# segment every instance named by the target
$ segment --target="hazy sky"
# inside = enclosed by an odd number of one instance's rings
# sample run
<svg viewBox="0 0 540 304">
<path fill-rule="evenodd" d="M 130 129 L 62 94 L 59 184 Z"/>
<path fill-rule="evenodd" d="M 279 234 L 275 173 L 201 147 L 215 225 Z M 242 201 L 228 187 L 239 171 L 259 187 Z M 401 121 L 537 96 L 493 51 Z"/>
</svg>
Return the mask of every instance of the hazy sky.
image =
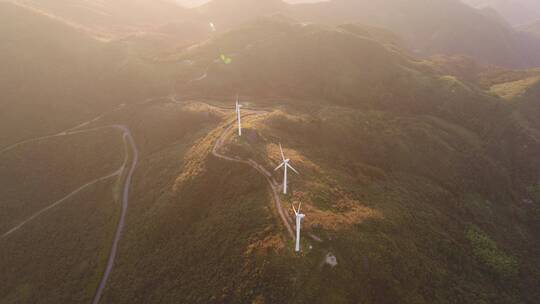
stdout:
<svg viewBox="0 0 540 304">
<path fill-rule="evenodd" d="M 178 3 L 184 6 L 191 7 L 200 5 L 210 1 L 211 0 L 176 0 Z M 293 3 L 313 2 L 317 2 L 326 1 L 324 0 L 284 0 L 284 2 Z"/>
<path fill-rule="evenodd" d="M 515 25 L 531 23 L 532 22 L 540 19 L 540 0 L 462 0 L 462 1 L 475 7 L 490 7 L 496 10 L 511 23 Z"/>
</svg>

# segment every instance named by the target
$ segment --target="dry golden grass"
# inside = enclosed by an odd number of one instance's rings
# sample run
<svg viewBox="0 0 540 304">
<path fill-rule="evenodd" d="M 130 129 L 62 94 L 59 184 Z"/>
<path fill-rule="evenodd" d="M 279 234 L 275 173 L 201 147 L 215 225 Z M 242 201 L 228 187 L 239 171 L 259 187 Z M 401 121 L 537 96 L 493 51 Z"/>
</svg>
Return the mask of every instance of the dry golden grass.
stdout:
<svg viewBox="0 0 540 304">
<path fill-rule="evenodd" d="M 282 236 L 275 234 L 267 237 L 263 239 L 256 240 L 246 248 L 246 255 L 254 254 L 263 256 L 271 252 L 277 252 L 285 248 L 285 244 Z"/>
<path fill-rule="evenodd" d="M 337 231 L 344 229 L 348 229 L 353 225 L 359 224 L 368 219 L 383 219 L 383 216 L 381 212 L 365 206 L 362 206 L 360 202 L 349 198 L 341 198 L 334 203 L 334 210 L 323 210 L 319 209 L 311 202 L 307 193 L 302 192 L 298 192 L 294 194 L 295 206 L 302 201 L 302 212 L 310 215 L 306 222 L 310 228 L 321 228 L 325 230 Z"/>
<path fill-rule="evenodd" d="M 282 146 L 283 151 L 286 158 L 291 159 L 291 164 L 295 169 L 305 171 L 313 171 L 320 172 L 321 170 L 320 166 L 316 164 L 303 155 L 297 150 L 291 149 L 285 146 Z M 264 146 L 265 154 L 273 163 L 278 164 L 282 161 L 280 153 L 279 143 L 270 142 Z"/>
<path fill-rule="evenodd" d="M 221 134 L 221 128 L 217 128 L 211 132 L 205 137 L 197 141 L 189 150 L 184 157 L 185 164 L 181 174 L 178 177 L 175 182 L 174 190 L 176 191 L 179 185 L 190 179 L 192 179 L 198 176 L 204 172 L 204 168 L 203 164 L 205 163 L 207 156 L 211 153 L 214 143 L 218 138 Z"/>
<path fill-rule="evenodd" d="M 540 82 L 540 77 L 534 76 L 535 77 L 530 77 L 523 79 L 518 80 L 495 85 L 490 88 L 489 92 L 490 92 L 506 100 L 511 101 L 517 97 L 521 96 L 531 87 L 535 85 Z"/>
</svg>

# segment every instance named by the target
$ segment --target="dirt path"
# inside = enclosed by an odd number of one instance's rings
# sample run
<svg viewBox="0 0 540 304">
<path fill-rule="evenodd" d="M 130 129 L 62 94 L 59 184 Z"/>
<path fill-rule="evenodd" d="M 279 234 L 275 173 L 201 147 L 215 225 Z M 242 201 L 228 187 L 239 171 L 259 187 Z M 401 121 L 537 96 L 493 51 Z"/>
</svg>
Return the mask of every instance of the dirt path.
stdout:
<svg viewBox="0 0 540 304">
<path fill-rule="evenodd" d="M 98 178 L 80 187 L 61 199 L 57 201 L 43 209 L 37 212 L 16 226 L 0 236 L 0 240 L 1 240 L 7 237 L 18 230 L 25 225 L 38 217 L 47 211 L 59 205 L 82 191 L 91 186 L 97 183 L 110 178 L 120 176 L 122 172 L 122 168 L 112 173 L 103 177 Z"/>
<path fill-rule="evenodd" d="M 225 129 L 214 145 L 212 152 L 214 156 L 228 161 L 245 164 L 250 166 L 259 172 L 266 180 L 270 186 L 275 206 L 283 224 L 292 240 L 295 239 L 294 233 L 290 222 L 282 206 L 279 192 L 280 186 L 278 182 L 273 178 L 271 173 L 262 166 L 253 160 L 252 159 L 244 160 L 237 157 L 231 157 L 220 153 L 219 151 L 223 145 L 226 137 L 231 131 L 235 127 L 236 119 L 225 126 Z M 248 114 L 249 116 L 258 115 L 263 115 L 268 114 L 268 112 L 262 111 L 252 111 Z"/>
<path fill-rule="evenodd" d="M 107 179 L 114 177 L 120 177 L 124 171 L 127 161 L 128 156 L 125 152 L 124 160 L 122 165 L 119 169 L 112 173 L 102 177 L 100 177 L 85 184 L 75 190 L 59 200 L 46 207 L 35 213 L 25 220 L 5 233 L 0 236 L 0 240 L 4 239 L 21 228 L 28 223 L 32 221 L 44 213 L 66 201 L 87 188 L 95 184 Z M 15 144 L 1 151 L 0 153 L 10 150 L 27 143 L 43 140 L 50 138 L 71 135 L 81 133 L 86 133 L 108 128 L 116 128 L 124 130 L 121 126 L 107 126 L 103 127 L 77 131 L 65 132 L 61 134 L 50 136 L 42 137 Z M 126 148 L 127 143 L 124 138 L 124 144 Z"/>
</svg>

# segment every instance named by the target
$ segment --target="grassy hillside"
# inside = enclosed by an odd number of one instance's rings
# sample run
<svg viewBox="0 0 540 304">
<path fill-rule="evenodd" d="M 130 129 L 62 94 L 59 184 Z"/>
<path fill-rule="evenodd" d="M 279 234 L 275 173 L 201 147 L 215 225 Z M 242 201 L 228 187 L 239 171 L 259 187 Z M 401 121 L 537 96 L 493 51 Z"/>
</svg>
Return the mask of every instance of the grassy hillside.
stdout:
<svg viewBox="0 0 540 304">
<path fill-rule="evenodd" d="M 512 165 L 491 150 L 492 137 L 433 116 L 400 114 L 389 111 L 357 109 L 353 107 L 299 102 L 282 105 L 270 114 L 245 119 L 245 138 L 228 137 L 224 151 L 228 155 L 252 158 L 270 171 L 280 158 L 276 142 L 281 142 L 301 175 L 291 177 L 292 196 L 284 197 L 286 211 L 291 202 L 302 202 L 307 217 L 304 223 L 304 236 L 313 233 L 323 239 L 321 244 L 305 236 L 300 257 L 293 254 L 292 244 L 277 217 L 264 179 L 250 167 L 216 159 L 210 153 L 213 143 L 223 131 L 222 123 L 229 121 L 232 113 L 198 103 L 184 104 L 164 100 L 134 109 L 115 118 L 131 126 L 144 153 L 137 175 L 126 233 L 112 279 L 104 298 L 104 302 L 119 303 L 143 302 L 238 303 L 252 302 L 259 303 L 421 303 L 450 302 L 457 298 L 462 303 L 533 303 L 537 295 L 532 287 L 538 282 L 538 202 L 523 203 L 520 183 L 511 177 Z M 333 268 L 323 262 L 329 252 L 337 257 L 338 265 Z M 500 130 L 513 129 L 505 124 Z M 281 181 L 281 172 L 273 175 Z"/>
<path fill-rule="evenodd" d="M 92 298 L 106 261 L 119 210 L 119 185 L 116 177 L 93 184 L 54 207 L 40 214 L 11 234 L 0 239 L 0 278 L 4 283 L 0 289 L 0 303 L 11 303 L 87 302 Z M 2 185 L 0 205 L 0 236 L 31 217 L 94 179 L 108 175 L 120 168 L 124 159 L 124 146 L 120 132 L 113 129 L 57 138 L 26 145 L 0 155 L 0 181 Z"/>
<path fill-rule="evenodd" d="M 334 303 L 419 303 L 450 302 L 457 297 L 461 303 L 510 303 L 531 302 L 537 295 L 528 288 L 538 283 L 537 252 L 539 241 L 535 231 L 538 219 L 538 204 L 526 205 L 514 193 L 520 190 L 512 179 L 510 163 L 503 163 L 484 147 L 489 139 L 446 121 L 427 116 L 411 116 L 375 111 L 358 111 L 350 108 L 317 107 L 308 114 L 290 109 L 272 114 L 247 126 L 247 140 L 235 140 L 231 155 L 240 153 L 266 163 L 267 168 L 274 167 L 279 158 L 276 142 L 281 141 L 285 148 L 285 154 L 293 160 L 293 165 L 301 172 L 300 176 L 293 175 L 291 185 L 293 192 L 286 202 L 301 201 L 308 216 L 304 224 L 306 234 L 309 230 L 324 237 L 324 247 L 331 248 L 338 258 L 338 266 L 332 270 L 330 283 L 324 269 L 310 272 L 310 279 L 305 278 L 297 303 L 327 303 L 327 290 L 318 288 L 323 285 L 337 288 L 331 292 Z"/>
<path fill-rule="evenodd" d="M 179 59 L 189 59 L 195 62 L 200 74 L 208 65 L 208 77 L 200 81 L 187 83 L 193 87 L 192 91 L 218 95 L 234 95 L 236 91 L 241 91 L 245 94 L 263 97 L 293 96 L 307 98 L 321 93 L 320 99 L 340 97 L 333 94 L 346 94 L 345 98 L 382 80 L 388 81 L 391 74 L 397 74 L 392 78 L 398 78 L 405 73 L 398 65 L 404 62 L 373 41 L 345 31 L 340 32 L 333 29 L 315 25 L 305 27 L 285 19 L 273 18 L 260 20 L 220 36 L 201 46 L 187 49 L 185 53 L 179 54 Z M 230 65 L 214 61 L 221 53 L 233 59 Z M 336 75 L 337 71 L 341 71 L 340 79 L 335 79 L 329 75 Z M 318 44 L 328 45 L 324 48 L 315 48 Z M 183 92 L 184 88 L 180 83 L 178 91 Z M 363 69 L 355 69 L 362 64 Z M 340 83 L 344 87 L 335 87 Z"/>
<path fill-rule="evenodd" d="M 109 174 L 117 170 L 122 164 L 124 157 L 124 147 L 120 131 L 109 129 L 92 133 L 55 138 L 25 145 L 0 155 L 0 166 L 2 170 L 0 181 L 4 187 L 2 188 L 0 232 L 4 233 L 33 214 L 65 196 L 82 185 L 95 179 Z"/>
<path fill-rule="evenodd" d="M 0 256 L 0 277 L 4 283 L 0 288 L 0 303 L 58 303 L 62 302 L 79 303 L 87 303 L 91 301 L 102 274 L 109 251 L 119 208 L 113 189 L 116 189 L 115 180 L 107 180 L 87 189 L 72 200 L 66 201 L 64 205 L 45 214 L 30 225 L 26 226 L 13 237 L 2 241 Z"/>
<path fill-rule="evenodd" d="M 284 102 L 297 102 L 318 103 L 325 102 L 365 109 L 369 108 L 418 115 L 432 115 L 463 124 L 470 128 L 487 130 L 507 110 L 497 101 L 481 94 L 475 87 L 447 74 L 443 74 L 430 62 L 417 60 L 402 52 L 392 44 L 384 43 L 386 36 L 367 31 L 361 31 L 362 27 L 335 27 L 316 25 L 302 25 L 285 18 L 263 18 L 242 28 L 219 35 L 206 43 L 185 49 L 173 59 L 193 62 L 190 68 L 190 74 L 177 84 L 176 90 L 180 94 L 193 97 L 224 96 L 233 96 L 239 91 L 246 97 L 272 100 L 274 105 Z M 219 54 L 225 54 L 232 60 L 228 64 L 219 59 Z"/>
<path fill-rule="evenodd" d="M 164 101 L 145 107 L 125 116 L 118 117 L 132 128 L 142 151 L 141 160 L 134 182 L 134 191 L 126 228 L 126 233 L 110 286 L 106 292 L 104 301 L 117 303 L 186 301 L 196 303 L 221 302 L 228 299 L 239 301 L 254 285 L 259 284 L 258 274 L 252 271 L 247 259 L 249 246 L 262 238 L 275 237 L 280 240 L 275 223 L 267 203 L 269 197 L 263 180 L 246 168 L 236 168 L 212 159 L 208 154 L 216 134 L 213 130 L 221 121 L 223 114 L 218 110 L 196 103 L 181 104 Z M 239 190 L 227 186 L 232 179 L 236 179 L 238 174 L 243 175 Z M 283 295 L 269 290 L 277 299 L 283 299 Z M 251 180 L 259 180 L 254 185 Z"/>
</svg>

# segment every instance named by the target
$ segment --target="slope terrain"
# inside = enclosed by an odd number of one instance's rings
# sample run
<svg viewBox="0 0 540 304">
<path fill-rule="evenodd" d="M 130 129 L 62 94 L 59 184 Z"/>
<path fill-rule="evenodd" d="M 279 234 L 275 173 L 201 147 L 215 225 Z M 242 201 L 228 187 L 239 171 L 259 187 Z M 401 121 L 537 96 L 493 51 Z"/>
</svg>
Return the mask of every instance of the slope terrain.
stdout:
<svg viewBox="0 0 540 304">
<path fill-rule="evenodd" d="M 534 303 L 538 281 L 538 200 L 535 188 L 540 178 L 533 154 L 540 152 L 536 128 L 519 119 L 520 108 L 487 89 L 521 73 L 510 71 L 487 71 L 479 67 L 478 81 L 460 80 L 450 60 L 443 70 L 437 62 L 415 60 L 388 44 L 380 44 L 385 38 L 347 27 L 305 26 L 282 18 L 262 19 L 180 52 L 169 60 L 192 62 L 176 84 L 178 99 L 162 99 L 145 107 L 144 114 L 132 114 L 131 129 L 136 121 L 150 122 L 149 113 L 166 118 L 164 125 L 155 120 L 154 136 L 189 117 L 207 119 L 174 128 L 189 143 L 178 147 L 170 136 L 160 135 L 164 145 L 147 156 L 136 180 L 137 201 L 128 221 L 128 233 L 120 251 L 119 262 L 103 298 L 106 303 L 140 302 L 241 303 L 420 303 L 451 302 L 458 298 L 460 303 Z M 281 172 L 271 172 L 279 162 L 278 141 L 302 175 L 291 175 L 291 196 L 280 197 L 283 210 L 291 217 L 290 204 L 301 202 L 306 215 L 301 255 L 292 252 L 292 241 L 280 216 L 264 172 L 270 173 L 273 180 L 281 181 Z M 238 138 L 230 127 L 235 120 L 230 105 L 236 90 L 244 93 L 240 100 L 245 104 L 244 137 Z M 239 162 L 218 158 L 211 151 L 219 140 L 224 140 L 219 153 Z M 233 60 L 226 63 L 217 58 L 223 52 Z M 328 47 L 313 51 L 315 42 Z M 327 257 L 337 257 L 337 265 L 328 262 Z M 247 163 L 256 163 L 264 169 L 256 170 Z M 340 68 L 333 71 L 327 61 Z"/>
<path fill-rule="evenodd" d="M 0 160 L 2 189 L 0 237 L 1 255 L 0 263 L 1 279 L 5 282 L 0 289 L 0 303 L 41 302 L 63 302 L 67 301 L 86 302 L 90 301 L 102 271 L 108 253 L 119 208 L 118 201 L 120 197 L 119 188 L 120 184 L 118 168 L 124 163 L 124 144 L 118 131 L 109 128 L 90 132 L 47 139 L 19 146 L 0 154 Z"/>
</svg>

